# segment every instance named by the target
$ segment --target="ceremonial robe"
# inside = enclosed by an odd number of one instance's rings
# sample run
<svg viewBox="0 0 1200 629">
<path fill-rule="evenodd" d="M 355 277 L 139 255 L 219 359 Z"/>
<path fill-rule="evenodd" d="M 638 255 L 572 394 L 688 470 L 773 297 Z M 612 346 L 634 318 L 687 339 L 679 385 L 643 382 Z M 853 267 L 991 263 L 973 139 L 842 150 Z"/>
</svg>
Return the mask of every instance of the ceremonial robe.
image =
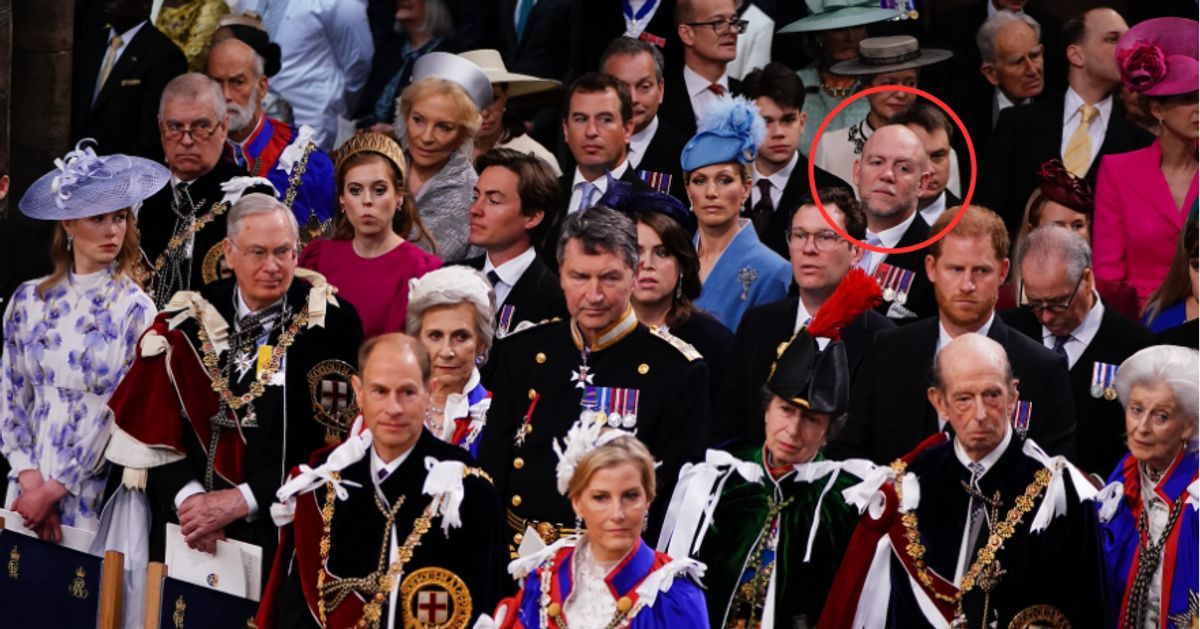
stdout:
<svg viewBox="0 0 1200 629">
<path fill-rule="evenodd" d="M 480 613 L 493 610 L 504 575 L 498 550 L 501 537 L 500 507 L 493 487 L 483 471 L 471 466 L 467 454 L 424 431 L 399 465 L 378 486 L 383 507 L 397 508 L 392 528 L 377 503 L 376 486 L 371 477 L 371 456 L 356 434 L 340 455 L 319 452 L 311 462 L 311 467 L 345 457 L 339 472 L 345 499 L 329 495 L 336 491 L 316 477 L 316 487 L 294 497 L 294 521 L 283 530 L 287 545 L 275 565 L 259 617 L 259 626 L 289 628 L 320 627 L 318 576 L 323 570 L 326 587 L 339 581 L 383 575 L 406 547 L 411 549 L 411 557 L 402 567 L 393 583 L 394 598 L 389 593 L 381 606 L 381 627 L 437 626 L 468 627 Z M 353 627 L 376 592 L 355 587 L 337 605 L 333 588 L 324 604 L 328 628 Z M 322 561 L 322 510 L 332 505 L 327 557 Z M 441 470 L 458 477 L 459 487 L 435 487 Z M 431 503 L 458 491 L 462 502 L 456 506 L 431 507 Z M 417 533 L 423 516 L 427 530 Z M 366 448 L 374 447 L 367 438 Z"/>
<path fill-rule="evenodd" d="M 620 625 L 631 629 L 667 629 L 704 626 L 705 595 L 695 579 L 703 572 L 703 567 L 689 559 L 675 560 L 639 540 L 636 545 L 604 578 L 609 591 L 605 593 L 618 601 L 627 600 L 631 605 L 625 618 L 630 622 Z M 502 625 L 505 629 L 548 628 L 565 629 L 570 621 L 568 599 L 576 590 L 583 591 L 577 582 L 580 576 L 579 543 L 574 537 L 561 541 L 528 558 L 513 562 L 519 576 L 527 572 L 522 588 L 515 599 L 507 599 L 501 604 L 508 609 L 509 620 Z M 604 609 L 599 601 L 576 600 L 577 609 Z M 543 582 L 549 580 L 548 597 L 542 598 Z M 557 606 L 560 615 L 551 617 L 549 613 L 550 606 Z M 544 609 L 549 622 L 543 623 L 541 617 Z M 560 617 L 566 622 L 556 622 Z"/>
<path fill-rule="evenodd" d="M 550 443 L 563 437 L 580 416 L 585 389 L 572 377 L 580 373 L 582 340 L 573 321 L 554 321 L 515 333 L 497 342 L 489 361 L 493 364 L 484 383 L 493 394 L 479 455 L 481 465 L 492 476 L 508 513 L 509 535 L 514 551 L 527 525 L 542 525 L 544 537 L 552 543 L 575 518 L 570 502 L 557 491 L 555 471 L 558 460 Z M 618 424 L 636 435 L 662 464 L 657 471 L 659 495 L 670 495 L 683 463 L 701 456 L 709 427 L 708 368 L 696 350 L 673 336 L 653 332 L 637 322 L 631 308 L 613 327 L 599 334 L 586 359 L 585 380 L 592 386 L 607 390 L 610 411 L 622 411 L 618 398 L 628 401 L 623 410 L 633 410 L 630 425 Z M 656 534 L 663 506 L 657 505 L 651 509 L 650 534 Z"/>
<path fill-rule="evenodd" d="M 743 315 L 750 307 L 786 298 L 792 279 L 790 264 L 760 242 L 754 228 L 748 219 L 739 219 L 738 232 L 729 243 L 704 280 L 701 296 L 694 301 L 696 306 L 709 312 L 730 330 L 736 330 Z M 699 234 L 694 242 L 699 246 Z"/>
<path fill-rule="evenodd" d="M 707 462 L 687 468 L 672 501 L 682 511 L 716 501 L 708 527 L 694 527 L 686 517 L 678 519 L 675 531 L 664 531 L 659 548 L 670 538 L 668 553 L 681 556 L 689 553 L 708 567 L 705 573 L 709 626 L 719 628 L 752 622 L 780 627 L 815 626 L 858 515 L 844 500 L 841 491 L 860 480 L 857 474 L 874 467 L 867 461 L 833 463 L 818 454 L 814 462 L 796 465 L 776 479 L 764 464 L 764 447 L 742 443 L 727 451 L 710 450 Z M 710 481 L 693 483 L 707 476 Z"/>
<path fill-rule="evenodd" d="M 1160 627 L 1192 627 L 1197 621 L 1197 600 L 1200 589 L 1200 526 L 1197 515 L 1197 501 L 1200 496 L 1197 480 L 1198 459 L 1195 453 L 1183 449 L 1153 490 L 1158 499 L 1166 503 L 1168 512 L 1181 500 L 1182 510 L 1174 527 L 1167 531 L 1159 566 L 1161 590 L 1158 596 L 1159 607 L 1153 611 Z M 1126 454 L 1109 478 L 1110 499 L 1100 506 L 1102 543 L 1109 607 L 1115 622 L 1123 618 L 1129 605 L 1130 591 L 1139 564 L 1138 547 L 1147 541 L 1139 533 L 1139 520 L 1145 507 L 1144 488 L 1138 462 L 1132 455 Z"/>
<path fill-rule="evenodd" d="M 1091 502 L 1083 503 L 1079 497 L 1095 494 L 1087 480 L 1060 457 L 1048 459 L 1036 445 L 1009 431 L 1008 443 L 977 483 L 981 494 L 991 499 L 999 495 L 997 509 L 987 508 L 988 515 L 960 582 L 954 582 L 972 498 L 965 488 L 972 475 L 956 453 L 954 444 L 945 434 L 935 435 L 890 467 L 895 480 L 866 482 L 847 491 L 852 496 L 861 496 L 860 509 L 872 504 L 854 532 L 821 617 L 819 627 L 943 627 L 961 613 L 966 627 L 1059 626 L 1064 619 L 1074 627 L 1104 626 L 1102 571 L 1097 518 Z M 1017 497 L 1033 493 L 1026 509 L 1018 505 Z M 992 540 L 1003 541 L 988 560 Z M 998 574 L 987 594 L 988 573 Z"/>
<path fill-rule="evenodd" d="M 150 558 L 163 557 L 165 522 L 178 523 L 175 498 L 192 480 L 205 484 L 213 430 L 210 420 L 220 412 L 219 397 L 201 359 L 207 353 L 199 333 L 202 325 L 214 346 L 228 345 L 226 337 L 233 329 L 236 283 L 230 279 L 178 297 L 156 319 L 139 343 L 139 356 L 110 401 L 117 425 L 105 456 L 124 467 L 149 469 L 146 489 L 151 515 Z M 353 366 L 362 337 L 361 325 L 352 306 L 333 297 L 330 288 L 319 274 L 300 271 L 287 293 L 282 327 L 287 328 L 303 306 L 310 305 L 308 323 L 298 329 L 293 344 L 284 351 L 281 374 L 269 378 L 261 396 L 252 402 L 256 426 L 245 421 L 245 407 L 237 413 L 241 427 L 221 429 L 213 456 L 211 482 L 204 491 L 230 489 L 245 482 L 259 508 L 255 518 L 237 520 L 225 527 L 226 536 L 263 547 L 264 568 L 269 566 L 276 546 L 277 529 L 266 513 L 289 468 L 307 462 L 312 451 L 325 446 L 327 427 L 317 420 L 309 376 L 314 366 L 331 358 Z M 256 368 L 252 367 L 235 390 L 239 395 L 247 390 Z M 277 348 L 282 331 L 276 325 L 264 344 Z M 224 370 L 234 350 L 224 349 L 218 355 L 218 368 Z"/>
<path fill-rule="evenodd" d="M 230 140 L 226 141 L 225 158 L 246 169 L 252 176 L 266 178 L 274 185 L 279 199 L 288 205 L 288 195 L 295 195 L 289 206 L 302 230 L 306 232 L 312 227 L 322 228 L 331 222 L 337 211 L 334 166 L 330 156 L 315 144 L 313 130 L 306 126 L 297 127 L 263 115 L 255 128 L 243 143 L 237 144 Z M 303 170 L 293 186 L 292 177 Z"/>
</svg>

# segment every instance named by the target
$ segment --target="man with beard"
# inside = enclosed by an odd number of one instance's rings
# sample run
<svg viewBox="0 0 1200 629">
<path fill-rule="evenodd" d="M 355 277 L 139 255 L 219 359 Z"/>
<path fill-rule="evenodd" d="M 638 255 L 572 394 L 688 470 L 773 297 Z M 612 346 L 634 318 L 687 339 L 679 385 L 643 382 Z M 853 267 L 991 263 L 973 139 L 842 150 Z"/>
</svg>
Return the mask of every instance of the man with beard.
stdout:
<svg viewBox="0 0 1200 629">
<path fill-rule="evenodd" d="M 880 332 L 860 363 L 852 382 L 848 423 L 829 448 L 831 458 L 865 457 L 883 465 L 908 452 L 929 436 L 946 428 L 946 421 L 925 398 L 930 369 L 938 352 L 955 338 L 972 332 L 984 335 L 1002 345 L 1022 386 L 1012 421 L 1015 433 L 1035 439 L 1047 452 L 1074 458 L 1076 422 L 1066 362 L 1057 354 L 1006 325 L 994 312 L 1000 286 L 1009 272 L 1009 242 L 1003 222 L 991 210 L 969 205 L 952 231 L 931 246 L 925 260 L 925 271 L 935 290 L 939 314 L 894 330 Z M 946 227 L 955 216 L 945 212 L 930 229 L 938 231 Z"/>
<path fill-rule="evenodd" d="M 896 248 L 919 244 L 928 238 L 931 229 L 917 213 L 920 195 L 929 185 L 928 159 L 923 144 L 913 132 L 901 125 L 885 125 L 876 130 L 865 143 L 861 157 L 854 165 L 854 177 L 867 219 L 866 243 L 885 248 Z M 878 308 L 879 312 L 898 322 L 909 321 L 932 314 L 936 311 L 932 288 L 922 271 L 924 256 L 922 250 L 893 254 L 867 250 L 858 266 L 876 278 L 883 292 L 884 303 Z"/>
<path fill-rule="evenodd" d="M 190 72 L 171 81 L 163 91 L 158 117 L 162 145 L 171 174 L 170 184 L 144 202 L 137 214 L 143 252 L 151 273 L 151 294 L 160 309 L 177 291 L 197 289 L 229 275 L 221 245 L 225 232 L 225 217 L 230 207 L 249 188 L 274 194 L 274 189 L 266 179 L 251 179 L 243 168 L 220 159 L 227 129 L 227 106 L 219 87 L 205 75 Z"/>
<path fill-rule="evenodd" d="M 263 109 L 263 101 L 268 89 L 268 76 L 264 65 L 265 56 L 247 43 L 234 37 L 213 45 L 207 60 L 207 75 L 222 87 L 228 111 L 228 133 L 224 154 L 226 159 L 249 171 L 252 176 L 265 178 L 271 181 L 285 205 L 289 206 L 302 228 L 302 242 L 306 243 L 325 229 L 335 214 L 334 170 L 330 156 L 313 142 L 314 131 L 305 125 L 298 128 L 266 116 Z M 262 44 L 270 46 L 264 35 Z"/>
</svg>

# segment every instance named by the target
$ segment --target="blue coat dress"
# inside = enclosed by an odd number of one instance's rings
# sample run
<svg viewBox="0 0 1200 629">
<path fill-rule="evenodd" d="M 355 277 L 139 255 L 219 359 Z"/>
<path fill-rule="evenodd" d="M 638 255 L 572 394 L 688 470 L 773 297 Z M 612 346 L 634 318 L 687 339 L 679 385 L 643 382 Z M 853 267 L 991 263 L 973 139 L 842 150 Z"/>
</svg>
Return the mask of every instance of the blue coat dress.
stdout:
<svg viewBox="0 0 1200 629">
<path fill-rule="evenodd" d="M 790 263 L 760 242 L 755 230 L 747 219 L 739 219 L 739 231 L 722 254 L 704 282 L 701 295 L 695 302 L 696 306 L 709 312 L 732 331 L 736 330 L 741 318 L 749 308 L 786 298 L 792 279 Z M 699 243 L 697 234 L 695 244 Z"/>
</svg>

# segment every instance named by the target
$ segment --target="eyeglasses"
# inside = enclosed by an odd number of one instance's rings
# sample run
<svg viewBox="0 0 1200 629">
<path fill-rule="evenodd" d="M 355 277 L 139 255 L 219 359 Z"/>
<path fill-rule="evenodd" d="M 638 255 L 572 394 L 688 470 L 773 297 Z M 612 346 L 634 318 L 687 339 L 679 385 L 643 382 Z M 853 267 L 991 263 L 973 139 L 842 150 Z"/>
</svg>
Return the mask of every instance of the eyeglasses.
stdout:
<svg viewBox="0 0 1200 629">
<path fill-rule="evenodd" d="M 1037 313 L 1048 310 L 1053 313 L 1062 313 L 1069 309 L 1083 282 L 1083 276 L 1081 276 L 1072 292 L 1065 302 L 1054 303 L 1047 301 L 1037 301 L 1027 300 L 1020 305 Z M 1024 299 L 1025 293 L 1022 281 L 1020 293 Z"/>
<path fill-rule="evenodd" d="M 799 248 L 803 248 L 807 242 L 811 241 L 813 245 L 818 251 L 825 252 L 830 250 L 837 244 L 843 241 L 839 235 L 831 230 L 824 230 L 812 233 L 797 229 L 787 231 L 785 237 L 790 247 Z"/>
<path fill-rule="evenodd" d="M 236 250 L 241 251 L 252 260 L 255 264 L 260 265 L 264 264 L 268 258 L 274 258 L 276 262 L 281 264 L 292 260 L 296 254 L 296 248 L 292 245 L 286 245 L 278 247 L 273 250 L 268 250 L 264 248 L 255 246 L 250 247 L 243 251 L 235 243 L 231 246 Z"/>
<path fill-rule="evenodd" d="M 190 126 L 174 121 L 169 121 L 162 124 L 162 131 L 164 136 L 173 141 L 178 141 L 182 138 L 184 134 L 190 134 L 194 141 L 204 141 L 209 139 L 216 131 L 220 126 L 206 119 L 201 119 L 193 122 Z"/>
<path fill-rule="evenodd" d="M 740 34 L 745 32 L 749 22 L 743 19 L 732 18 L 727 20 L 723 19 L 718 19 L 706 22 L 698 22 L 686 23 L 687 26 L 696 27 L 707 26 L 712 28 L 715 34 L 720 35 L 728 34 L 732 29 Z"/>
</svg>

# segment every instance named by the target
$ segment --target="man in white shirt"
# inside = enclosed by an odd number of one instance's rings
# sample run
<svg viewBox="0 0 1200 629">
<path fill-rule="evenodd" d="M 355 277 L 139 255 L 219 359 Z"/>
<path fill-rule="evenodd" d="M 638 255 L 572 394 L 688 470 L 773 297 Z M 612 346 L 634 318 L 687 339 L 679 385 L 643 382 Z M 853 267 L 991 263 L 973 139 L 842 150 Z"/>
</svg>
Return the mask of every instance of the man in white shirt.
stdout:
<svg viewBox="0 0 1200 629">
<path fill-rule="evenodd" d="M 483 272 L 494 287 L 497 312 L 496 322 L 498 335 L 503 337 L 526 321 L 533 323 L 567 315 L 564 297 L 557 277 L 538 256 L 536 248 L 542 244 L 547 230 L 547 217 L 552 217 L 560 202 L 557 181 L 546 165 L 537 157 L 509 149 L 493 149 L 475 160 L 479 178 L 475 186 L 475 200 L 470 210 L 470 244 L 485 249 L 485 255 L 467 260 L 465 264 Z"/>
<path fill-rule="evenodd" d="M 1015 258 L 1021 269 L 1023 307 L 1000 313 L 1006 323 L 1053 351 L 1065 356 L 1071 377 L 1071 388 L 1078 414 L 1078 465 L 1086 471 L 1106 478 L 1125 453 L 1123 409 L 1111 393 L 1117 368 L 1130 356 L 1153 342 L 1152 334 L 1140 325 L 1127 319 L 1104 304 L 1096 290 L 1090 246 L 1082 236 L 1064 227 L 1048 226 L 1031 231 Z"/>
<path fill-rule="evenodd" d="M 889 249 L 921 244 L 929 237 L 929 227 L 917 214 L 919 195 L 928 185 L 931 178 L 924 146 L 918 137 L 904 125 L 885 125 L 873 133 L 864 146 L 861 158 L 854 165 L 855 181 L 867 218 L 866 244 Z M 868 250 L 858 266 L 878 280 L 885 299 L 879 310 L 894 320 L 915 319 L 933 314 L 936 309 L 928 279 L 923 272 L 924 254 L 921 250 L 895 254 Z"/>
<path fill-rule="evenodd" d="M 292 105 L 296 124 L 311 126 L 316 133 L 315 140 L 321 149 L 331 151 L 339 134 L 339 121 L 349 116 L 369 75 L 374 48 L 364 0 L 260 0 L 258 11 L 262 16 L 271 39 L 280 46 L 282 54 L 282 70 L 272 78 L 272 88 Z"/>
<path fill-rule="evenodd" d="M 627 37 L 618 37 L 609 44 L 601 57 L 600 71 L 615 77 L 627 85 L 632 99 L 634 130 L 630 140 L 627 159 L 639 177 L 660 192 L 673 195 L 688 205 L 680 164 L 680 153 L 689 138 L 662 120 L 658 113 L 664 97 L 664 57 L 657 47 L 648 42 Z"/>
<path fill-rule="evenodd" d="M 736 58 L 739 35 L 745 32 L 747 22 L 738 17 L 736 0 L 680 0 L 676 6 L 677 33 L 683 44 L 684 60 L 681 76 L 670 77 L 663 107 L 664 118 L 689 137 L 695 134 L 698 122 L 707 106 L 724 96 L 740 94 L 740 82 L 729 77 L 726 66 Z"/>
<path fill-rule="evenodd" d="M 988 174 L 978 178 L 978 202 L 994 210 L 1004 218 L 1012 238 L 1020 231 L 1026 205 L 1035 187 L 1042 164 L 1051 159 L 1061 159 L 1068 170 L 1095 183 L 1102 155 L 1133 151 L 1149 145 L 1154 140 L 1150 134 L 1132 123 L 1113 106 L 1114 96 L 1121 84 L 1114 53 L 1116 41 L 1129 29 L 1121 15 L 1110 9 L 1100 8 L 1088 11 L 1067 21 L 1062 32 L 1069 66 L 1066 94 L 1004 111 L 997 122 L 990 151 L 983 158 L 981 171 Z"/>
</svg>

